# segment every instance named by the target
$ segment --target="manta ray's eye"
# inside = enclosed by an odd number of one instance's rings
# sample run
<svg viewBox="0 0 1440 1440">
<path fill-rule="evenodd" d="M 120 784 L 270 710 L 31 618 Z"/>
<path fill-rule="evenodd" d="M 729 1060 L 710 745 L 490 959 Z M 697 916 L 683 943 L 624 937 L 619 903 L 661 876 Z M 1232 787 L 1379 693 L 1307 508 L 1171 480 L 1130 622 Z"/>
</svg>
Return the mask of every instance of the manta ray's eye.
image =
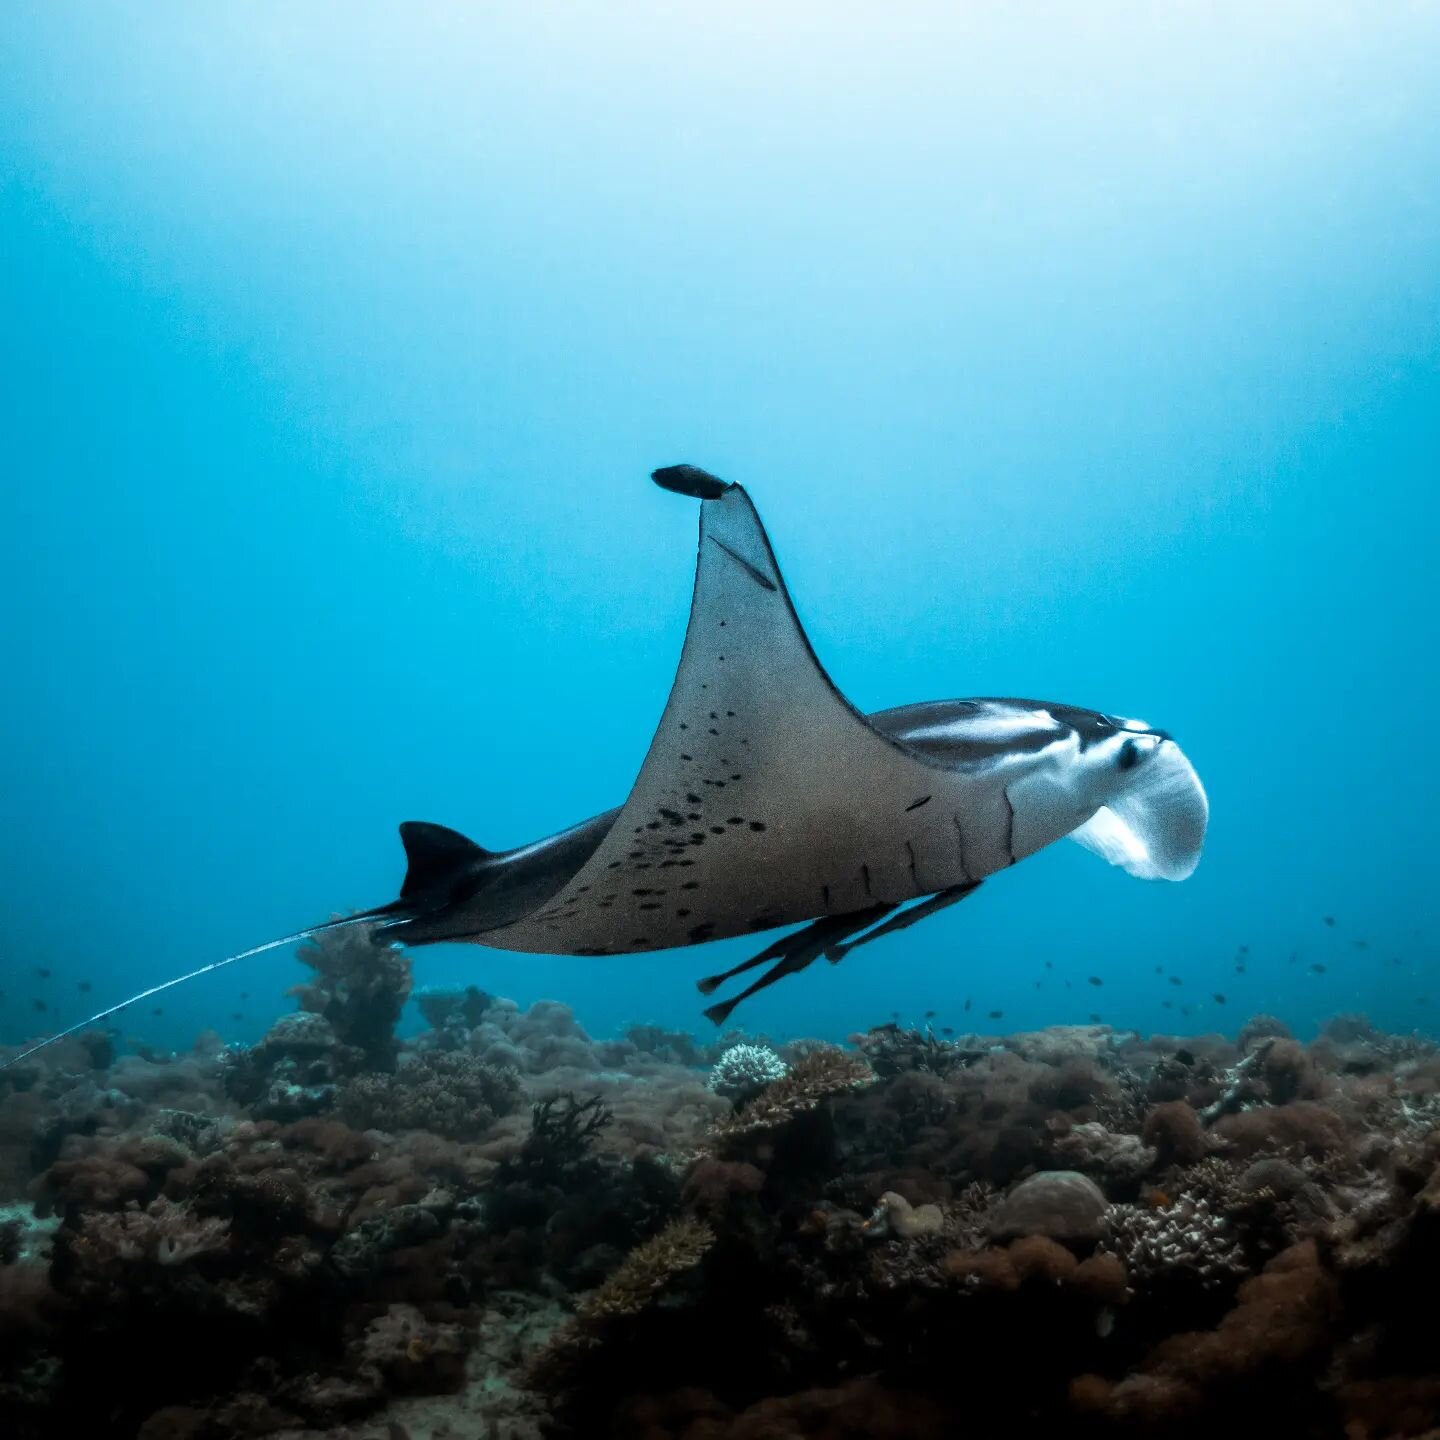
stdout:
<svg viewBox="0 0 1440 1440">
<path fill-rule="evenodd" d="M 1127 739 L 1120 747 L 1116 761 L 1117 767 L 1121 770 L 1128 770 L 1138 764 L 1142 757 L 1141 747 L 1134 739 Z"/>
</svg>

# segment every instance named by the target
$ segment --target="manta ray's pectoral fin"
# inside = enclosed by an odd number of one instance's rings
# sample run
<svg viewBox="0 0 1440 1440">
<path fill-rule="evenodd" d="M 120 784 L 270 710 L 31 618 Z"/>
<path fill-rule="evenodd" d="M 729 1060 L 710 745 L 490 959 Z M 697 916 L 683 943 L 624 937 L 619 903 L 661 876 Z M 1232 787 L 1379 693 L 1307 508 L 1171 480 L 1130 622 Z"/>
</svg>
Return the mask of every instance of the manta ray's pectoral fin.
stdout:
<svg viewBox="0 0 1440 1440">
<path fill-rule="evenodd" d="M 825 958 L 835 964 L 854 949 L 881 937 L 907 928 L 965 898 L 978 889 L 982 881 L 969 882 L 945 889 L 887 919 L 882 923 L 848 941 L 831 944 L 824 950 Z"/>
<path fill-rule="evenodd" d="M 771 960 L 779 962 L 737 996 L 707 1008 L 703 1013 L 716 1024 L 722 1024 L 740 1002 L 788 975 L 798 973 L 847 935 L 866 928 L 890 912 L 895 907 L 878 904 L 859 911 L 820 918 L 802 929 L 782 937 L 757 955 L 719 974 L 702 979 L 697 984 L 702 993 L 709 994 L 728 979 Z"/>
</svg>

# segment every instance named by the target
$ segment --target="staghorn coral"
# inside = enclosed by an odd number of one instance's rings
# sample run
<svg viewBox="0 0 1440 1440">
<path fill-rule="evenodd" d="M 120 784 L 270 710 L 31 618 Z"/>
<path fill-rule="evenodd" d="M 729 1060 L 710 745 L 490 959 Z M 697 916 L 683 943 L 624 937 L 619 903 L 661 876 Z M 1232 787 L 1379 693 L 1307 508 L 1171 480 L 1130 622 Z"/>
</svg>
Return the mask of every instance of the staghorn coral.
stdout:
<svg viewBox="0 0 1440 1440">
<path fill-rule="evenodd" d="M 347 1123 L 358 1128 L 392 1131 L 423 1130 L 451 1140 L 479 1139 L 497 1119 L 515 1110 L 521 1094 L 520 1077 L 512 1067 L 493 1065 L 464 1052 L 430 1050 L 407 1056 L 393 1074 L 364 1074 L 350 1080 L 339 1090 L 335 1107 Z"/>
</svg>

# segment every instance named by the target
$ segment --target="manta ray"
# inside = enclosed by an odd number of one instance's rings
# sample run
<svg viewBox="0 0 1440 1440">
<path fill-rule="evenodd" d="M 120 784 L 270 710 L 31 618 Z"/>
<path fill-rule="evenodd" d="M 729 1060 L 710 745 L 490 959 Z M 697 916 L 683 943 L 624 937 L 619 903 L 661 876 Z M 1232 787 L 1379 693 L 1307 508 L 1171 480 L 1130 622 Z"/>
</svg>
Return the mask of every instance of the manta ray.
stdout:
<svg viewBox="0 0 1440 1440">
<path fill-rule="evenodd" d="M 457 940 L 511 951 L 602 957 L 690 946 L 797 925 L 748 960 L 697 982 L 706 995 L 742 972 L 770 965 L 749 987 L 703 1012 L 721 1025 L 739 1002 L 823 956 L 834 963 L 857 947 L 921 921 L 974 893 L 986 879 L 1066 836 L 1141 879 L 1184 880 L 1198 865 L 1209 815 L 1205 793 L 1191 763 L 1168 733 L 1143 722 L 1069 705 L 1007 697 L 928 701 L 864 715 L 845 698 L 822 667 L 800 622 L 760 518 L 745 489 L 687 464 L 654 471 L 661 488 L 700 500 L 699 550 L 689 621 L 670 696 L 630 794 L 622 805 L 557 834 L 510 850 L 492 851 L 441 824 L 408 820 L 399 826 L 408 866 L 397 900 L 280 937 L 144 991 L 21 1052 L 9 1064 L 158 992 L 249 956 L 344 926 L 367 925 L 378 940 L 414 946 Z"/>
</svg>

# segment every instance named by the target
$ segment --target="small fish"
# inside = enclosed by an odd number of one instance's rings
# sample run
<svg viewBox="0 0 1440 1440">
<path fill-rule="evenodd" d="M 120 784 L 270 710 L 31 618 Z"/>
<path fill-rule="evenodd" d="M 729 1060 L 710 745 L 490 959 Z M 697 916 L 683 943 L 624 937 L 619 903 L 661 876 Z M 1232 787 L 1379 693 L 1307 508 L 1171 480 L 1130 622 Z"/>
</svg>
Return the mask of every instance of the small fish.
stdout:
<svg viewBox="0 0 1440 1440">
<path fill-rule="evenodd" d="M 1352 946 L 1357 949 L 1363 950 L 1368 949 L 1368 941 L 1363 939 L 1356 939 L 1352 941 Z"/>
<path fill-rule="evenodd" d="M 1091 976 L 1088 979 L 1088 983 L 1093 986 L 1098 987 L 1102 986 L 1104 982 L 1101 977 Z"/>
<path fill-rule="evenodd" d="M 1166 1000 L 1161 1001 L 1162 1008 L 1169 1009 L 1173 1009 L 1173 1002 Z"/>
<path fill-rule="evenodd" d="M 1184 983 L 1180 977 L 1171 975 L 1169 978 L 1169 983 L 1175 986 L 1180 986 Z"/>
<path fill-rule="evenodd" d="M 52 972 L 49 968 L 41 967 L 37 967 L 36 973 L 39 978 L 46 979 L 51 978 Z"/>
<path fill-rule="evenodd" d="M 1098 1024 L 1102 1023 L 1100 1014 L 1092 1012 L 1089 1016 L 1089 1022 L 1093 1024 Z"/>
<path fill-rule="evenodd" d="M 1187 1049 L 1183 1048 L 1176 1051 L 1174 1058 L 1183 1065 L 1189 1067 L 1195 1065 L 1195 1057 L 1193 1053 Z"/>
<path fill-rule="evenodd" d="M 1216 1003 L 1223 1005 L 1227 1003 L 1225 995 L 1219 992 L 1215 992 L 1213 998 Z"/>
<path fill-rule="evenodd" d="M 1323 918 L 1325 924 L 1330 927 L 1334 927 L 1336 922 L 1333 916 L 1326 915 Z"/>
<path fill-rule="evenodd" d="M 250 997 L 249 992 L 241 991 L 239 999 L 244 1000 L 248 1000 Z"/>
<path fill-rule="evenodd" d="M 954 1032 L 954 1027 L 946 1026 L 941 1028 L 941 1033 L 946 1036 L 953 1036 Z"/>
<path fill-rule="evenodd" d="M 1236 964 L 1235 969 L 1235 974 L 1242 974 L 1246 973 L 1246 966 L 1243 964 Z"/>
<path fill-rule="evenodd" d="M 997 1009 L 988 1012 L 988 1018 L 993 1020 L 1003 1018 L 1004 1011 Z"/>
<path fill-rule="evenodd" d="M 154 1007 L 151 1012 L 153 1016 L 160 1016 L 164 1014 L 163 1007 Z"/>
<path fill-rule="evenodd" d="M 1322 974 L 1326 972 L 1326 967 L 1323 963 L 1315 962 L 1308 967 L 1310 973 L 1317 974 Z"/>
<path fill-rule="evenodd" d="M 1181 1011 L 1182 1015 L 1189 1016 L 1192 1012 L 1192 1007 L 1189 1005 L 1181 1005 Z"/>
<path fill-rule="evenodd" d="M 938 1012 L 932 1009 L 925 1012 L 923 1018 L 928 1020 L 936 1018 Z"/>
<path fill-rule="evenodd" d="M 241 1012 L 232 1012 L 231 1017 L 232 1021 L 242 1021 L 244 1017 Z"/>
<path fill-rule="evenodd" d="M 91 982 L 84 980 L 78 982 L 77 989 L 82 993 L 89 993 L 92 988 Z"/>
<path fill-rule="evenodd" d="M 37 998 L 33 1000 L 33 1008 L 39 1012 L 45 1012 L 48 1008 L 46 1002 L 41 999 Z"/>
<path fill-rule="evenodd" d="M 1240 944 L 1237 953 L 1243 954 L 1248 952 L 1251 947 L 1247 944 Z"/>
<path fill-rule="evenodd" d="M 1154 968 L 1154 973 L 1159 975 L 1164 973 L 1163 966 L 1157 964 Z"/>
<path fill-rule="evenodd" d="M 964 1002 L 963 1009 L 965 1012 L 969 1012 L 972 1007 L 972 1001 L 971 997 L 967 997 Z"/>
<path fill-rule="evenodd" d="M 1054 968 L 1053 962 L 1047 959 L 1044 963 L 1044 967 L 1048 970 L 1050 970 Z"/>
</svg>

